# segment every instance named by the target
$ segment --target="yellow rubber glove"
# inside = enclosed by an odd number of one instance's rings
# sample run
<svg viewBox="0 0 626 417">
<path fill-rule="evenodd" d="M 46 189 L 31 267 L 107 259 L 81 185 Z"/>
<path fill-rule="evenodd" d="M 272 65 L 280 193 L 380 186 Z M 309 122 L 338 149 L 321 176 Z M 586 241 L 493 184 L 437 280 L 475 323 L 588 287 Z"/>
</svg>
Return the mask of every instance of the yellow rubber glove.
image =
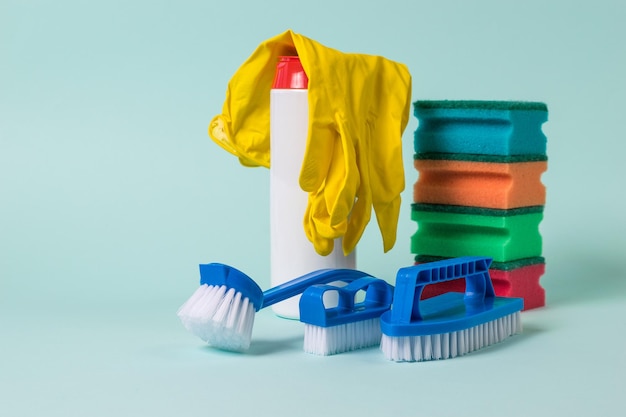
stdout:
<svg viewBox="0 0 626 417">
<path fill-rule="evenodd" d="M 334 132 L 335 149 L 340 149 L 339 138 L 349 138 L 353 153 L 358 168 L 352 185 L 357 186 L 356 197 L 348 215 L 348 224 L 343 235 L 343 251 L 347 254 L 354 249 L 371 217 L 371 208 L 374 208 L 383 239 L 384 250 L 388 251 L 395 244 L 400 202 L 400 194 L 405 187 L 401 136 L 408 122 L 411 90 L 410 76 L 403 66 L 380 57 L 364 55 L 346 54 L 332 65 L 336 72 L 350 74 L 346 81 L 332 90 L 340 92 L 327 98 L 332 100 L 335 122 L 323 126 L 318 122 L 308 138 L 318 144 L 318 139 L 325 137 L 324 127 L 330 132 L 325 135 L 332 137 Z M 318 234 L 330 241 L 338 236 L 335 229 L 344 230 L 340 222 L 347 218 L 340 203 L 332 207 L 333 199 L 342 191 L 347 193 L 352 190 L 348 187 L 341 188 L 337 185 L 332 187 L 330 191 L 310 196 L 311 213 L 317 214 L 319 218 L 309 218 L 309 223 L 316 226 Z M 305 155 L 300 182 L 303 189 L 311 192 L 316 184 L 310 188 L 302 181 L 309 163 L 314 170 L 316 162 L 322 155 Z M 352 167 L 347 160 L 342 166 L 335 157 L 336 163 L 330 165 L 326 181 L 334 175 L 341 177 L 345 167 Z M 326 220 L 333 227 L 327 232 L 316 225 Z M 314 144 L 310 143 L 306 151 L 317 152 Z M 327 242 L 328 246 L 332 249 L 332 242 Z M 325 214 L 323 207 L 328 207 Z"/>
<path fill-rule="evenodd" d="M 238 70 L 230 81 L 222 113 L 213 119 L 209 127 L 209 136 L 223 148 L 237 156 L 244 166 L 270 166 L 269 133 L 269 97 L 278 57 L 282 55 L 298 55 L 308 78 L 309 124 L 307 144 L 299 181 L 303 190 L 309 193 L 309 202 L 304 218 L 305 233 L 319 254 L 326 255 L 332 251 L 334 238 L 343 237 L 343 250 L 346 255 L 353 250 L 371 217 L 371 208 L 374 208 L 383 238 L 384 250 L 388 251 L 395 243 L 400 204 L 400 193 L 404 188 L 404 178 L 401 137 L 408 121 L 410 103 L 411 77 L 405 66 L 378 56 L 341 53 L 300 35 L 288 31 L 262 43 Z"/>
</svg>

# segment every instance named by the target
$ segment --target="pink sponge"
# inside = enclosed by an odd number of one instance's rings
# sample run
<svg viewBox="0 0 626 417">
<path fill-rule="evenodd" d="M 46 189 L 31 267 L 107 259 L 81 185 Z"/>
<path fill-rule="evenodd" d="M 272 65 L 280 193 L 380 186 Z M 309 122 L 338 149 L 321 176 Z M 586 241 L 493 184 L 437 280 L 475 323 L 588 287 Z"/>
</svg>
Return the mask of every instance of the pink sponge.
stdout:
<svg viewBox="0 0 626 417">
<path fill-rule="evenodd" d="M 524 310 L 532 309 L 545 306 L 545 291 L 540 285 L 539 281 L 545 270 L 545 263 L 541 262 L 524 266 L 510 270 L 494 269 L 489 270 L 496 295 L 506 297 L 518 297 L 524 299 Z M 465 292 L 465 284 L 464 280 L 456 280 L 425 286 L 422 294 L 422 298 L 428 298 L 448 292 Z"/>
<path fill-rule="evenodd" d="M 490 271 L 490 275 L 494 284 L 495 293 L 500 296 L 519 297 L 524 299 L 524 310 L 532 309 L 545 306 L 545 290 L 541 287 L 539 282 L 541 277 L 545 271 L 545 263 L 539 263 L 507 271 L 494 269 Z"/>
</svg>

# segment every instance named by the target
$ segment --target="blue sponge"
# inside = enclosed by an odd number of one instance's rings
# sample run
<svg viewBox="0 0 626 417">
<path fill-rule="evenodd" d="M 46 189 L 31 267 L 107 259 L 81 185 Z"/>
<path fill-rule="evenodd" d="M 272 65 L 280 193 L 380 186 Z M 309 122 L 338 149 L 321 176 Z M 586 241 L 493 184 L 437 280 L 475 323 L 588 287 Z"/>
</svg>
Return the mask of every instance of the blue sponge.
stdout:
<svg viewBox="0 0 626 417">
<path fill-rule="evenodd" d="M 453 153 L 487 155 L 546 155 L 546 140 L 541 128 L 547 120 L 547 107 L 544 103 L 511 101 L 446 101 L 418 101 L 414 103 L 414 114 L 419 120 L 419 125 L 416 131 L 414 144 L 416 153 Z"/>
</svg>

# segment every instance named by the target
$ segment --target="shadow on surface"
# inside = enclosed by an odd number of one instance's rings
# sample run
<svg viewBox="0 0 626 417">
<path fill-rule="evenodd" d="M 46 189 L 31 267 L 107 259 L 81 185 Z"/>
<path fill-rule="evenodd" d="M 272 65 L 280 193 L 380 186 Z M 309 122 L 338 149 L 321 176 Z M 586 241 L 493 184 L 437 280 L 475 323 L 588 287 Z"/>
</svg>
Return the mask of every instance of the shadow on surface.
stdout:
<svg viewBox="0 0 626 417">
<path fill-rule="evenodd" d="M 253 339 L 248 350 L 239 352 L 237 351 L 231 351 L 214 347 L 209 345 L 203 345 L 200 349 L 204 351 L 211 352 L 234 357 L 242 355 L 247 356 L 261 356 L 269 354 L 273 354 L 284 351 L 295 351 L 302 350 L 302 337 L 292 337 L 288 338 L 267 340 L 259 339 Z"/>
<path fill-rule="evenodd" d="M 301 351 L 303 348 L 303 336 L 294 337 L 296 336 L 287 338 L 267 340 L 263 339 L 252 340 L 248 354 L 259 356 L 269 354 L 273 354 L 285 351 Z"/>
<path fill-rule="evenodd" d="M 541 328 L 534 326 L 523 324 L 523 333 L 511 336 L 505 339 L 500 342 L 490 345 L 469 353 L 468 355 L 477 356 L 486 353 L 491 353 L 497 350 L 502 349 L 507 349 L 513 345 L 518 344 L 516 345 L 527 343 L 530 339 L 535 337 L 544 332 L 545 330 Z M 524 320 L 522 316 L 522 323 Z"/>
<path fill-rule="evenodd" d="M 572 303 L 578 304 L 582 302 L 626 296 L 626 259 L 619 259 L 604 253 L 599 254 L 587 252 L 571 251 L 546 259 L 546 273 L 541 280 L 541 285 L 546 289 L 547 306 L 565 305 Z"/>
</svg>

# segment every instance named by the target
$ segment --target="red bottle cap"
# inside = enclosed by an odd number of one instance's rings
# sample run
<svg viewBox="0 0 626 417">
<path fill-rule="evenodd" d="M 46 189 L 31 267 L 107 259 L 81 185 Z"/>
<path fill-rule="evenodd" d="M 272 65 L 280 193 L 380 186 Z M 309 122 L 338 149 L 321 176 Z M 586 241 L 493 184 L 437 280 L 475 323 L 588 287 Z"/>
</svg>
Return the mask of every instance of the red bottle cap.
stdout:
<svg viewBox="0 0 626 417">
<path fill-rule="evenodd" d="M 308 78 L 302 66 L 298 56 L 280 56 L 277 64 L 275 78 L 272 87 L 274 89 L 308 89 Z"/>
</svg>

